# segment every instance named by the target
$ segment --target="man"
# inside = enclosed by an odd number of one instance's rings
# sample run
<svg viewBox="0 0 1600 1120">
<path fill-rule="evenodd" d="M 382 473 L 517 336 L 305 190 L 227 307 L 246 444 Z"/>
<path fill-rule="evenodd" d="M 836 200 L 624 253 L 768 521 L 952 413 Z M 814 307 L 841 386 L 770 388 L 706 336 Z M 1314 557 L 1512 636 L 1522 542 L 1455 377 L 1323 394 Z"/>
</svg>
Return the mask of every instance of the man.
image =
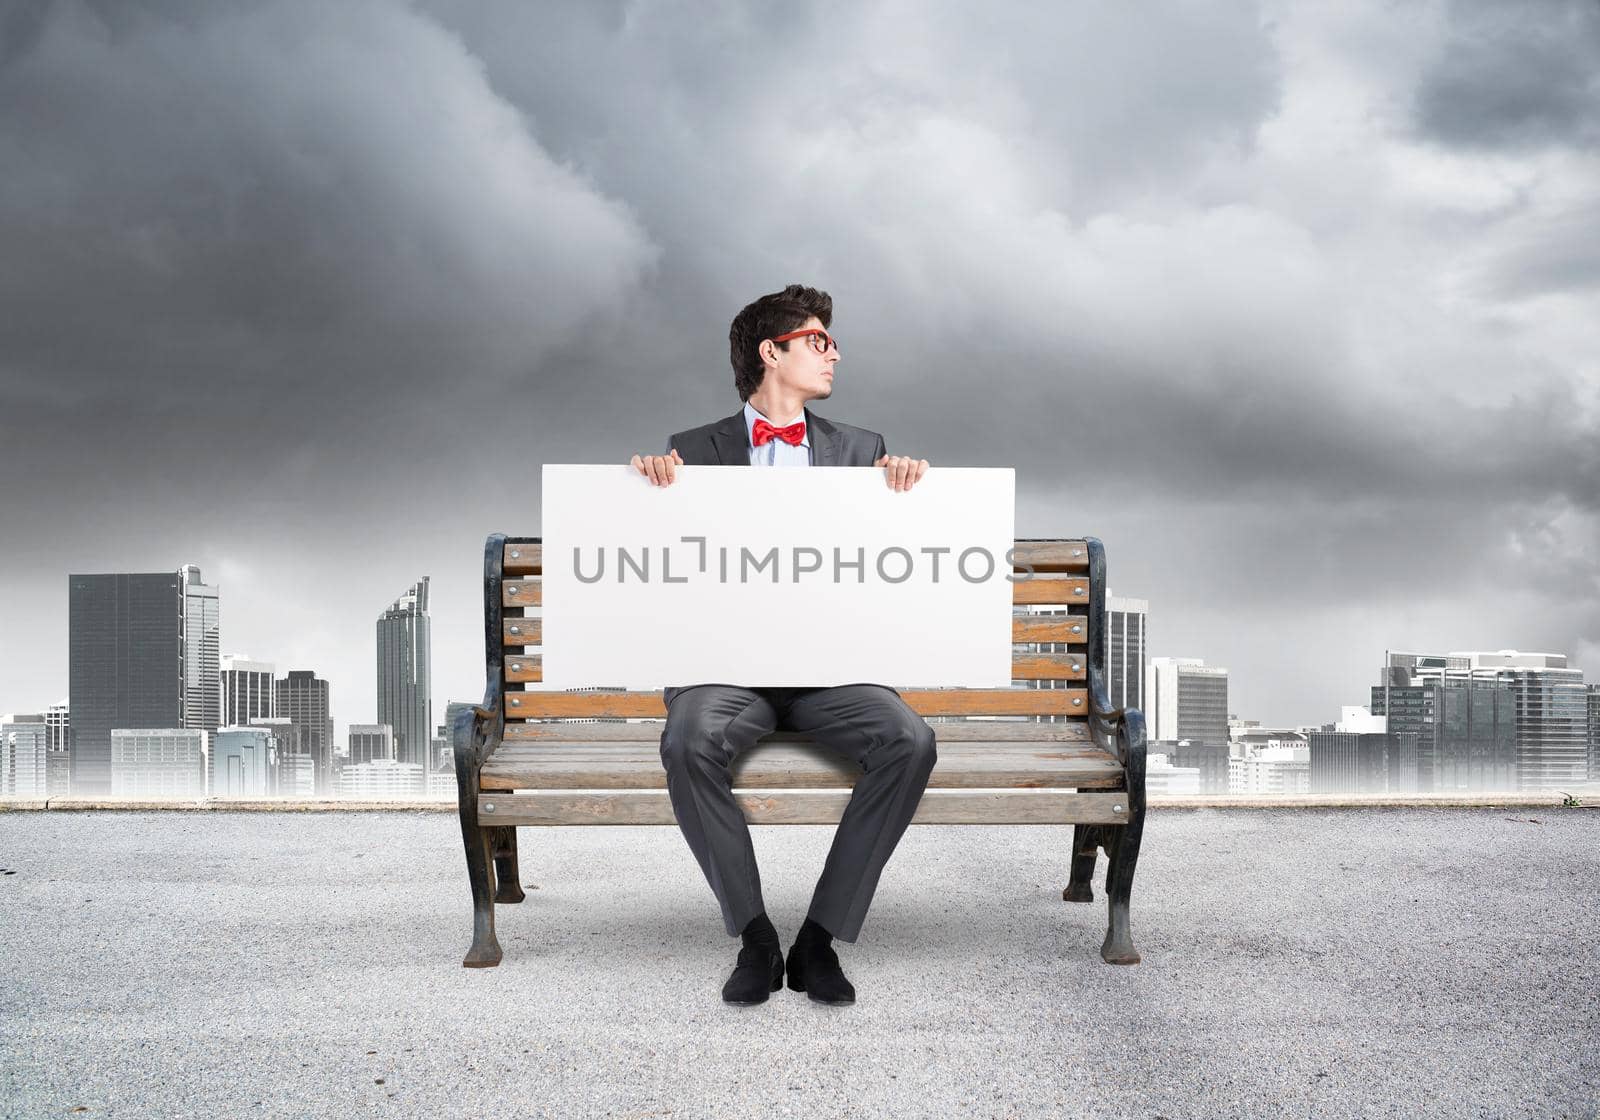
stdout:
<svg viewBox="0 0 1600 1120">
<path fill-rule="evenodd" d="M 763 1002 L 784 983 L 821 1003 L 854 1003 L 855 989 L 842 972 L 832 939 L 854 944 L 880 875 L 923 796 L 936 757 L 934 732 L 890 686 L 864 683 L 827 688 L 753 688 L 711 683 L 664 690 L 668 713 L 660 746 L 676 820 L 721 906 L 727 933 L 744 941 L 734 969 L 723 988 L 723 1000 L 744 1005 Z M 671 485 L 677 465 L 880 466 L 892 491 L 908 491 L 927 471 L 928 461 L 888 455 L 881 434 L 815 416 L 805 404 L 830 398 L 839 350 L 830 334 L 832 300 L 826 293 L 796 284 L 745 306 L 731 324 L 730 347 L 736 388 L 745 404 L 740 414 L 672 436 L 666 455 L 634 456 L 630 463 L 654 485 Z M 730 763 L 765 734 L 778 729 L 803 732 L 858 763 L 863 770 L 839 825 L 803 925 L 785 960 L 778 933 L 765 912 L 748 824 L 731 791 Z M 783 641 L 781 629 L 752 619 L 747 641 Z"/>
</svg>

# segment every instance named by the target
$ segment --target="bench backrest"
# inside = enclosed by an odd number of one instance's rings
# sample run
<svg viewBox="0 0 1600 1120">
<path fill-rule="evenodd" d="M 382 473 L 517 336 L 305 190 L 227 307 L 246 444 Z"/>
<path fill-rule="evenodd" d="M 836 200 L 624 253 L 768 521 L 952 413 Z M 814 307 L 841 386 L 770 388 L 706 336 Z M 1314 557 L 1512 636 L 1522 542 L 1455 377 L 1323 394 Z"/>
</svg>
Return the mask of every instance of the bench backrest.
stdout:
<svg viewBox="0 0 1600 1120">
<path fill-rule="evenodd" d="M 1013 556 L 1017 573 L 1032 571 L 1032 576 L 1012 583 L 1013 687 L 1000 689 L 897 688 L 913 710 L 930 719 L 1054 717 L 1049 721 L 1079 723 L 1089 714 L 1091 681 L 1104 681 L 1103 606 L 1104 563 L 1098 540 L 1089 539 L 1016 539 Z M 610 689 L 551 691 L 525 689 L 541 680 L 542 545 L 539 537 L 515 538 L 497 534 L 490 537 L 485 550 L 486 659 L 490 677 L 485 707 L 504 720 L 506 740 L 639 739 L 659 735 L 659 726 L 615 721 L 664 719 L 666 712 L 661 693 Z M 572 720 L 612 722 L 575 725 Z"/>
</svg>

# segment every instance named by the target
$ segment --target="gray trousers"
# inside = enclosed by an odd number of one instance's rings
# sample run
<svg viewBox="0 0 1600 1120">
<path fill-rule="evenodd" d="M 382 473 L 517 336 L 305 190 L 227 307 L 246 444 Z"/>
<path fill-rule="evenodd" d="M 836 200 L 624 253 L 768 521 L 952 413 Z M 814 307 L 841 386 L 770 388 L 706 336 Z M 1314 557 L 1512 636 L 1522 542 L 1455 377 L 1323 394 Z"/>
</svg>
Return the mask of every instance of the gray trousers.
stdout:
<svg viewBox="0 0 1600 1120">
<path fill-rule="evenodd" d="M 676 820 L 720 904 L 727 934 L 737 937 L 749 921 L 765 909 L 749 826 L 731 790 L 730 763 L 762 736 L 774 730 L 803 732 L 862 767 L 814 892 L 808 915 L 840 941 L 854 944 L 883 869 L 920 802 L 936 760 L 935 732 L 891 687 L 857 683 L 827 688 L 748 688 L 718 683 L 666 690 L 668 713 L 661 741 L 661 756 Z"/>
</svg>

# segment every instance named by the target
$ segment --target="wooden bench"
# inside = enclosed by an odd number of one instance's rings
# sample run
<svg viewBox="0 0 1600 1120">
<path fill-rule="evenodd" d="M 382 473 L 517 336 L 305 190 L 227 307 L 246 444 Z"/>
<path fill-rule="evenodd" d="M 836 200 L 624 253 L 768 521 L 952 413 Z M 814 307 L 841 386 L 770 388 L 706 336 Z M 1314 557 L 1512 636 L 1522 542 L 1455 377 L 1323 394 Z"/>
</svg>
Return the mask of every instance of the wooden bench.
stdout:
<svg viewBox="0 0 1600 1120">
<path fill-rule="evenodd" d="M 1138 963 L 1129 928 L 1129 899 L 1145 813 L 1145 732 L 1139 710 L 1110 710 L 1105 679 L 1104 607 L 1105 560 L 1099 540 L 1017 539 L 1016 571 L 1033 571 L 1013 584 L 1013 688 L 898 690 L 936 730 L 937 762 L 912 824 L 1075 824 L 1065 901 L 1089 902 L 1098 849 L 1108 854 L 1109 925 L 1100 955 L 1110 964 Z M 540 681 L 541 539 L 493 535 L 487 540 L 484 561 L 487 690 L 482 705 L 450 704 L 449 713 L 465 852 L 474 906 L 474 932 L 465 967 L 498 965 L 494 905 L 523 901 L 518 871 L 517 828 L 538 825 L 676 825 L 659 751 L 666 707 L 659 692 L 526 690 L 525 684 Z M 734 760 L 732 784 L 751 824 L 837 824 L 860 768 L 801 735 L 776 731 Z"/>
</svg>

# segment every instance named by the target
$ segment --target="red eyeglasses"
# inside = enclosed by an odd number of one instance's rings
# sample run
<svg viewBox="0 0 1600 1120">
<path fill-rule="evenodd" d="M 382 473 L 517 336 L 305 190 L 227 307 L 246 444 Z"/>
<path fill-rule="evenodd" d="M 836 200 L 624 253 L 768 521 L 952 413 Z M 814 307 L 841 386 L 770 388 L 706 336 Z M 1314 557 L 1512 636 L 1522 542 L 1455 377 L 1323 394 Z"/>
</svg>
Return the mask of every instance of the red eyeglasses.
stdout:
<svg viewBox="0 0 1600 1120">
<path fill-rule="evenodd" d="M 826 331 L 819 328 L 809 328 L 789 332 L 775 337 L 771 340 L 778 343 L 805 336 L 810 336 L 807 340 L 808 345 L 819 354 L 826 354 L 830 347 L 838 354 L 839 348 L 837 340 Z"/>
</svg>

